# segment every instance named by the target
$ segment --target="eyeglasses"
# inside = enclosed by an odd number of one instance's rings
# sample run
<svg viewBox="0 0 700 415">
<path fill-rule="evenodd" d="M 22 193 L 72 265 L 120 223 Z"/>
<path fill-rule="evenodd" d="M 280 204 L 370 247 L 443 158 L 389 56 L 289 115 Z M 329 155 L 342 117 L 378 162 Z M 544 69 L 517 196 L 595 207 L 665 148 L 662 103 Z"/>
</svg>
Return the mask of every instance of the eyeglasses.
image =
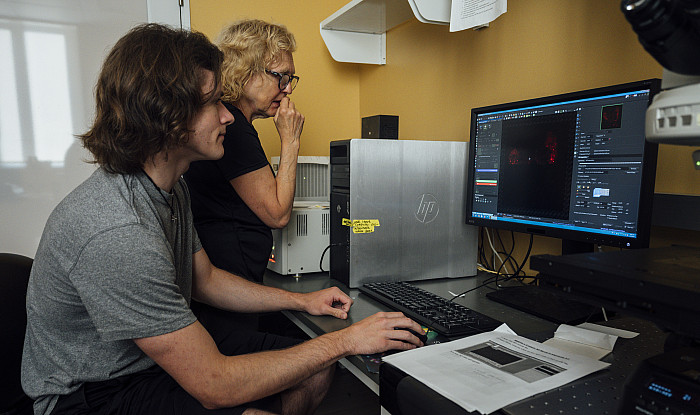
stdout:
<svg viewBox="0 0 700 415">
<path fill-rule="evenodd" d="M 265 69 L 265 72 L 270 74 L 280 79 L 278 85 L 280 90 L 284 90 L 291 82 L 291 88 L 293 92 L 300 78 L 297 76 L 287 74 L 283 74 Z"/>
</svg>

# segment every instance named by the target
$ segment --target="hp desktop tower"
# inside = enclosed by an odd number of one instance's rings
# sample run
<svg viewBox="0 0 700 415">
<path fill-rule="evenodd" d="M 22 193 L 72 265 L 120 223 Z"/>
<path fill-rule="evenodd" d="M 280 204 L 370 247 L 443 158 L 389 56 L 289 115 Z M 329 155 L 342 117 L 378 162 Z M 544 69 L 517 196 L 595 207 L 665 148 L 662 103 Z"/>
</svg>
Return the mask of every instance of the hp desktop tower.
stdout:
<svg viewBox="0 0 700 415">
<path fill-rule="evenodd" d="M 330 142 L 331 176 L 330 215 L 330 276 L 352 287 L 375 281 L 404 281 L 471 276 L 476 275 L 477 248 L 477 228 L 465 224 L 465 206 L 466 163 L 468 147 L 466 142 L 352 139 Z"/>
</svg>

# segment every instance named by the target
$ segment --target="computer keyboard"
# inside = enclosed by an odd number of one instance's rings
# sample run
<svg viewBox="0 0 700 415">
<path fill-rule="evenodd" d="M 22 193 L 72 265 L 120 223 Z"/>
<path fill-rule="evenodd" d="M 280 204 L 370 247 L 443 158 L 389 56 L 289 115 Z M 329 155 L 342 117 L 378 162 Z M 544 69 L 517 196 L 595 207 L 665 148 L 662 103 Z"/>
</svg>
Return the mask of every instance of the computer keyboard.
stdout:
<svg viewBox="0 0 700 415">
<path fill-rule="evenodd" d="M 465 336 L 490 331 L 498 327 L 501 322 L 470 309 L 464 306 L 451 301 L 406 282 L 377 282 L 365 284 L 359 287 L 359 291 L 395 310 L 402 312 L 420 324 L 427 327 L 444 336 L 449 337 Z"/>
</svg>

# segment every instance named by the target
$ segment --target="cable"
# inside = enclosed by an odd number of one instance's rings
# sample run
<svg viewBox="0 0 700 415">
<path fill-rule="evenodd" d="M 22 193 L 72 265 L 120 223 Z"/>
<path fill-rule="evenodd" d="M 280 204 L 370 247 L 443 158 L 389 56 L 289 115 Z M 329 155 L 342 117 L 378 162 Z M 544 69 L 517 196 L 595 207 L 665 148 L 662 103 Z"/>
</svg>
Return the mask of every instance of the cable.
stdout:
<svg viewBox="0 0 700 415">
<path fill-rule="evenodd" d="M 490 264 L 485 251 L 484 240 L 487 238 L 484 235 L 486 228 L 484 227 L 480 227 L 479 230 L 480 233 L 478 249 L 478 261 L 483 263 L 482 267 L 486 270 L 492 271 L 493 269 L 492 265 Z"/>
<path fill-rule="evenodd" d="M 504 251 L 502 252 L 507 255 L 505 260 L 502 260 L 502 264 L 498 269 L 496 273 L 496 283 L 498 287 L 498 276 L 501 275 L 501 269 L 505 269 L 507 273 L 507 268 L 505 267 L 505 263 L 511 261 L 513 257 L 512 256 L 515 247 L 515 243 L 514 234 L 511 232 L 512 243 L 510 251 L 506 254 L 505 251 L 505 246 L 499 232 L 496 230 L 496 235 Z M 506 280 L 513 274 L 506 274 Z"/>
<path fill-rule="evenodd" d="M 326 252 L 330 249 L 331 245 L 329 244 L 323 251 L 321 256 L 320 258 L 319 267 L 321 272 L 325 272 L 323 269 L 323 260 Z"/>
<path fill-rule="evenodd" d="M 512 266 L 513 270 L 518 268 L 518 263 L 514 256 L 512 254 L 515 248 L 515 235 L 513 231 L 510 231 L 512 244 L 511 252 L 509 253 L 509 257 L 506 259 L 508 263 Z M 501 244 L 505 251 L 505 249 L 504 245 L 501 239 Z M 499 235 L 499 241 L 500 239 L 500 233 L 498 233 Z"/>
<path fill-rule="evenodd" d="M 498 276 L 494 276 L 488 278 L 481 284 L 475 287 L 469 289 L 465 291 L 453 296 L 449 301 L 450 302 L 454 301 L 455 299 L 460 297 L 470 292 L 486 286 L 494 281 L 497 277 Z"/>
<path fill-rule="evenodd" d="M 534 238 L 530 233 L 530 238 L 526 254 L 522 261 L 518 262 L 513 255 L 515 247 L 515 239 L 514 232 L 511 231 L 511 237 L 512 245 L 507 253 L 505 244 L 498 231 L 496 231 L 496 236 L 500 244 L 503 251 L 496 251 L 487 229 L 486 231 L 481 233 L 482 238 L 481 243 L 487 237 L 494 256 L 497 256 L 502 264 L 494 271 L 490 265 L 485 257 L 483 246 L 479 252 L 479 256 L 487 265 L 480 270 L 496 274 L 494 281 L 499 289 L 501 286 L 498 278 L 503 275 L 505 278 L 502 283 L 514 278 L 518 278 L 522 284 L 522 278 L 534 278 L 527 275 L 522 271 L 528 260 L 533 246 Z M 508 262 L 512 266 L 515 271 L 511 274 L 508 270 Z M 506 256 L 502 258 L 501 254 Z M 486 237 L 483 236 L 486 232 Z M 505 272 L 500 271 L 505 270 Z"/>
<path fill-rule="evenodd" d="M 503 260 L 500 256 L 498 252 L 493 245 L 493 244 L 487 228 L 486 232 L 487 238 L 493 254 L 501 260 L 501 263 L 504 265 L 504 261 Z M 507 267 L 504 266 L 504 267 L 507 273 L 508 271 Z M 494 263 L 494 267 L 495 269 L 495 265 Z"/>
<path fill-rule="evenodd" d="M 522 262 L 518 267 L 518 268 L 515 272 L 512 277 L 514 278 L 518 278 L 518 276 L 522 269 L 526 263 L 530 255 L 533 244 L 533 240 L 534 238 L 532 234 L 531 234 L 528 248 L 524 258 Z M 528 277 L 524 274 L 522 278 Z"/>
<path fill-rule="evenodd" d="M 343 246 L 346 244 L 342 244 L 338 243 L 340 244 L 329 244 L 323 251 L 321 255 L 319 264 L 320 272 L 327 272 L 323 270 L 323 265 L 322 267 L 324 257 L 327 251 L 333 246 Z"/>
</svg>

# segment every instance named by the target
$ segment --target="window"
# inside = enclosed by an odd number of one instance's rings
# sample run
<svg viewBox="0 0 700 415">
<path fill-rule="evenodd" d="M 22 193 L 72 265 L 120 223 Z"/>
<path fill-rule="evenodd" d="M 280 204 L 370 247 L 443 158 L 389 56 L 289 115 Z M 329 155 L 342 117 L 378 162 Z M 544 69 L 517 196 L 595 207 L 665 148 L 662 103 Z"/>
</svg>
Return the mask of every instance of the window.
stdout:
<svg viewBox="0 0 700 415">
<path fill-rule="evenodd" d="M 75 26 L 21 21 L 12 21 L 0 19 L 0 56 L 9 57 L 0 61 L 0 113 L 0 167 L 24 167 L 29 159 L 47 163 L 54 167 L 63 167 L 66 152 L 74 141 L 74 126 L 72 112 L 71 85 L 68 68 L 69 50 L 76 48 L 76 30 Z"/>
</svg>

